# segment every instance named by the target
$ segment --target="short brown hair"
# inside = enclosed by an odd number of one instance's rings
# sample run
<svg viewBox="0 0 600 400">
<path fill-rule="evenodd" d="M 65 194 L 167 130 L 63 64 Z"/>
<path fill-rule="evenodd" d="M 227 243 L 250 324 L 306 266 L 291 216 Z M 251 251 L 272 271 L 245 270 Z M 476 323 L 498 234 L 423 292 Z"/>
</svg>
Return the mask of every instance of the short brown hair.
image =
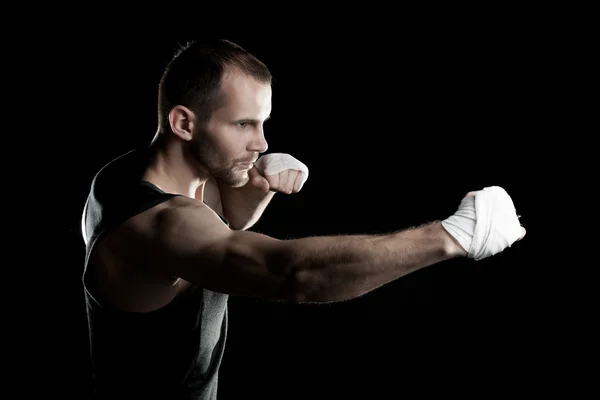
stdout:
<svg viewBox="0 0 600 400">
<path fill-rule="evenodd" d="M 223 105 L 223 98 L 220 92 L 220 85 L 225 71 L 229 68 L 234 67 L 263 83 L 272 84 L 273 77 L 267 66 L 255 56 L 240 46 L 228 40 L 222 39 L 203 41 L 191 41 L 178 49 L 166 68 L 159 83 L 158 100 L 158 124 L 161 129 L 166 130 L 169 126 L 168 116 L 171 109 L 177 105 L 185 106 L 197 113 L 202 121 L 207 121 L 215 110 Z"/>
</svg>

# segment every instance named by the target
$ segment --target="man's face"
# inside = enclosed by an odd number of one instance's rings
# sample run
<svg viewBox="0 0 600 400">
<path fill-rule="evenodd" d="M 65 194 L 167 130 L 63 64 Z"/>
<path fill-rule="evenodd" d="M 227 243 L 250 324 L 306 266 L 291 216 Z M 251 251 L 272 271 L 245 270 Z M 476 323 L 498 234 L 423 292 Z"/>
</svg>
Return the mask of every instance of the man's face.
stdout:
<svg viewBox="0 0 600 400">
<path fill-rule="evenodd" d="M 265 121 L 270 117 L 271 109 L 271 86 L 257 81 L 253 78 L 236 71 L 227 73 L 222 83 L 221 89 L 225 98 L 225 105 L 214 112 L 209 121 L 197 129 L 192 140 L 192 152 L 197 161 L 218 181 L 234 187 L 244 186 L 248 181 L 248 171 L 261 153 L 267 151 L 268 145 L 265 139 L 263 126 Z"/>
</svg>

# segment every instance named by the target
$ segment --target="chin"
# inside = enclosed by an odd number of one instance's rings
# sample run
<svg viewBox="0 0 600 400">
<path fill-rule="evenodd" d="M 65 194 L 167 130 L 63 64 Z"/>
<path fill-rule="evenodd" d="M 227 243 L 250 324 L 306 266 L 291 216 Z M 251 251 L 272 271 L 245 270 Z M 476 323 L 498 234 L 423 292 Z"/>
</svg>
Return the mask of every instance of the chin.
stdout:
<svg viewBox="0 0 600 400">
<path fill-rule="evenodd" d="M 247 173 L 244 173 L 244 177 L 236 180 L 233 184 L 232 187 L 241 187 L 246 185 L 249 181 L 249 177 Z"/>
<path fill-rule="evenodd" d="M 249 181 L 249 177 L 246 171 L 230 174 L 228 176 L 219 178 L 222 183 L 231 187 L 237 188 L 245 186 Z"/>
<path fill-rule="evenodd" d="M 247 181 L 241 182 L 240 183 L 239 181 L 231 185 L 230 186 L 234 188 L 240 188 L 246 185 Z"/>
</svg>

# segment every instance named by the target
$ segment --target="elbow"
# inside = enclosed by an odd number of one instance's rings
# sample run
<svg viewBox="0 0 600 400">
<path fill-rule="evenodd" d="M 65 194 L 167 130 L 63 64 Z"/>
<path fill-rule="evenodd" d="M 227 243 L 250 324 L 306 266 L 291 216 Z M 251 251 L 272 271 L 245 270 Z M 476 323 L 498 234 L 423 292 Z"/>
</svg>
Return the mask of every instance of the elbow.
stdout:
<svg viewBox="0 0 600 400">
<path fill-rule="evenodd" d="M 270 272 L 273 276 L 277 276 L 283 279 L 285 287 L 282 294 L 286 300 L 297 304 L 308 303 L 328 303 L 347 299 L 343 290 L 337 290 L 333 282 L 337 280 L 328 279 L 320 267 L 314 264 L 307 264 L 305 257 L 303 257 L 301 252 L 289 247 L 290 241 L 279 241 L 280 247 L 267 258 L 266 263 Z"/>
<path fill-rule="evenodd" d="M 271 265 L 270 274 L 275 277 L 279 282 L 277 292 L 278 299 L 298 304 L 310 301 L 310 293 L 303 273 L 290 272 L 288 267 L 281 267 L 281 263 L 278 268 L 273 268 Z"/>
<path fill-rule="evenodd" d="M 310 294 L 314 292 L 309 289 L 310 285 L 307 271 L 298 271 L 293 273 L 289 279 L 292 283 L 291 301 L 298 304 L 312 302 L 314 297 Z"/>
<path fill-rule="evenodd" d="M 257 219 L 239 219 L 233 218 L 226 216 L 224 216 L 228 223 L 228 227 L 232 230 L 240 231 L 244 231 L 250 229 L 257 221 Z"/>
<path fill-rule="evenodd" d="M 276 259 L 274 258 L 270 259 L 268 263 L 268 268 L 271 274 L 282 278 L 285 287 L 283 293 L 286 300 L 296 303 L 303 303 L 311 301 L 313 290 L 311 290 L 313 278 L 310 275 L 309 271 L 303 268 L 299 268 L 293 261 L 289 252 L 281 252 Z"/>
<path fill-rule="evenodd" d="M 276 292 L 272 294 L 277 300 L 288 301 L 294 303 L 302 303 L 306 301 L 309 292 L 307 289 L 308 281 L 306 272 L 299 268 L 297 260 L 297 254 L 291 246 L 289 241 L 283 241 L 275 239 L 269 247 L 269 251 L 261 258 L 261 262 L 269 277 L 269 280 L 273 283 L 272 288 Z"/>
<path fill-rule="evenodd" d="M 242 221 L 224 213 L 223 217 L 227 222 L 229 229 L 237 231 L 243 231 L 247 229 L 248 229 L 248 225 L 247 221 Z"/>
<path fill-rule="evenodd" d="M 290 278 L 293 283 L 292 297 L 292 301 L 297 304 L 310 303 L 326 303 L 344 300 L 337 297 L 335 291 L 328 290 L 323 284 L 319 284 L 316 274 L 309 270 L 304 269 L 294 272 L 292 278 Z"/>
<path fill-rule="evenodd" d="M 364 280 L 358 281 L 345 281 L 337 279 L 328 279 L 317 272 L 313 270 L 308 270 L 304 269 L 294 273 L 293 280 L 293 289 L 292 302 L 300 304 L 304 303 L 319 304 L 324 304 L 347 301 L 358 298 L 371 291 Z"/>
<path fill-rule="evenodd" d="M 240 224 L 232 223 L 232 222 L 228 220 L 229 224 L 229 226 L 228 224 L 229 229 L 237 231 L 245 231 L 249 229 L 252 225 L 253 224 Z"/>
</svg>

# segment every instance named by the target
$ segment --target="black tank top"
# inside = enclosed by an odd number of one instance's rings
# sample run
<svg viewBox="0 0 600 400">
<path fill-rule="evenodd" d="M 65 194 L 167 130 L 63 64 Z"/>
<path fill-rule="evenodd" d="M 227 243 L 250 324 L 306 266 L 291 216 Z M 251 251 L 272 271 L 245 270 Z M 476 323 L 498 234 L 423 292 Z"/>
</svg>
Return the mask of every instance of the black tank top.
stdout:
<svg viewBox="0 0 600 400">
<path fill-rule="evenodd" d="M 217 398 L 219 368 L 223 357 L 227 333 L 227 295 L 199 288 L 191 289 L 175 298 L 171 303 L 156 311 L 143 313 L 125 312 L 108 306 L 94 290 L 85 272 L 91 251 L 97 240 L 110 232 L 129 218 L 176 196 L 162 191 L 151 183 L 141 179 L 148 154 L 146 149 L 131 151 L 109 162 L 95 176 L 83 212 L 82 226 L 87 244 L 83 280 L 90 338 L 90 353 L 94 377 L 94 399 L 153 399 L 176 400 L 180 399 L 213 400 Z"/>
</svg>

